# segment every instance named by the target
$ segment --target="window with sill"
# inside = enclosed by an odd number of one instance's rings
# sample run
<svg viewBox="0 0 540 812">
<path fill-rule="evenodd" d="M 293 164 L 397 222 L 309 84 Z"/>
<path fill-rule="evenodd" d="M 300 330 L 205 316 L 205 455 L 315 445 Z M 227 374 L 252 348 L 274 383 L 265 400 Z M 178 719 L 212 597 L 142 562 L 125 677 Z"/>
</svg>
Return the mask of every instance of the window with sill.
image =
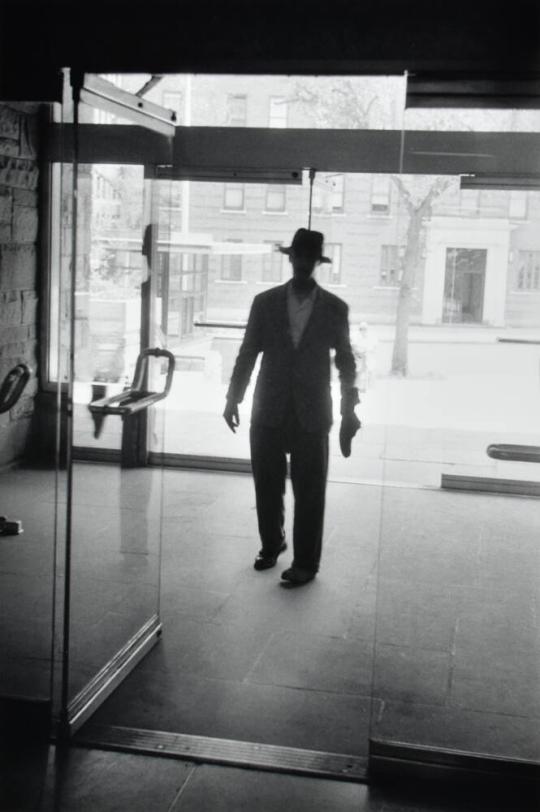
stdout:
<svg viewBox="0 0 540 812">
<path fill-rule="evenodd" d="M 230 254 L 224 254 L 221 259 L 221 280 L 226 281 L 231 281 L 235 282 L 242 281 L 242 255 L 232 253 Z M 238 244 L 242 242 L 241 240 L 227 240 L 227 242 Z"/>
<path fill-rule="evenodd" d="M 344 174 L 324 173 L 316 176 L 313 185 L 312 208 L 314 212 L 325 214 L 344 213 Z"/>
<path fill-rule="evenodd" d="M 399 285 L 402 272 L 402 260 L 404 255 L 405 247 L 393 244 L 381 245 L 379 282 L 380 285 L 393 287 Z"/>
<path fill-rule="evenodd" d="M 281 253 L 278 249 L 284 243 L 276 241 L 265 241 L 270 247 L 270 253 L 263 254 L 262 259 L 262 265 L 261 282 L 267 282 L 280 283 L 285 276 L 285 263 L 289 264 L 287 255 Z"/>
<path fill-rule="evenodd" d="M 385 176 L 379 176 L 375 175 L 372 179 L 370 202 L 371 213 L 376 214 L 390 214 L 391 192 L 391 181 L 389 177 Z"/>
<path fill-rule="evenodd" d="M 318 266 L 317 271 L 318 281 L 323 285 L 340 285 L 342 282 L 342 264 L 341 260 L 342 248 L 341 244 L 333 243 L 326 243 L 324 247 L 324 252 L 327 257 L 331 259 L 331 263 L 324 263 Z"/>
<path fill-rule="evenodd" d="M 518 267 L 516 277 L 516 290 L 521 291 L 536 292 L 540 291 L 540 251 L 528 251 L 520 250 L 518 254 Z"/>
<path fill-rule="evenodd" d="M 282 96 L 271 96 L 269 103 L 269 127 L 274 128 L 286 128 L 288 121 L 288 107 L 286 98 Z"/>
<path fill-rule="evenodd" d="M 245 189 L 243 184 L 224 184 L 224 192 L 223 209 L 229 211 L 245 211 Z"/>
<path fill-rule="evenodd" d="M 245 126 L 247 118 L 247 96 L 244 94 L 228 94 L 226 102 L 226 119 L 225 123 L 230 126 Z"/>
<path fill-rule="evenodd" d="M 508 208 L 509 217 L 512 219 L 526 219 L 528 214 L 528 196 L 526 191 L 512 190 L 510 192 Z"/>
<path fill-rule="evenodd" d="M 278 185 L 270 184 L 266 186 L 265 209 L 266 212 L 276 212 L 281 213 L 286 210 L 286 185 Z"/>
</svg>

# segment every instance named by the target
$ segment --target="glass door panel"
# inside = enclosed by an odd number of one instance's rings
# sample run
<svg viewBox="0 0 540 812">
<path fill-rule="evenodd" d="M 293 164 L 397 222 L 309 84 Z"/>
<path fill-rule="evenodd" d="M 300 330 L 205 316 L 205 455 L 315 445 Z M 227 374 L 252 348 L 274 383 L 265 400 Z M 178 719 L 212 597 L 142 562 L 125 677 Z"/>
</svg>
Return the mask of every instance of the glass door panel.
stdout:
<svg viewBox="0 0 540 812">
<path fill-rule="evenodd" d="M 315 177 L 312 228 L 323 231 L 332 266 L 317 268 L 318 283 L 349 303 L 352 340 L 360 371 L 362 430 L 353 441 L 353 455 L 345 460 L 339 452 L 339 382 L 335 370 L 332 379 L 335 424 L 330 438 L 331 458 L 321 572 L 311 592 L 297 593 L 294 614 L 286 591 L 253 579 L 252 562 L 258 548 L 252 480 L 213 474 L 169 472 L 164 509 L 166 539 L 163 554 L 165 612 L 163 646 L 170 646 L 167 625 L 177 612 L 189 619 L 188 634 L 172 647 L 171 662 L 182 654 L 174 679 L 194 692 L 194 674 L 215 695 L 217 680 L 231 667 L 228 658 L 208 664 L 205 653 L 209 640 L 226 635 L 232 649 L 264 645 L 279 658 L 279 668 L 270 667 L 270 653 L 240 682 L 235 674 L 224 687 L 237 714 L 247 717 L 253 696 L 258 696 L 259 717 L 264 721 L 276 701 L 292 702 L 291 688 L 301 697 L 310 741 L 285 723 L 279 727 L 279 741 L 272 725 L 254 722 L 241 729 L 225 708 L 217 720 L 219 734 L 209 732 L 204 712 L 189 712 L 189 732 L 366 756 L 372 700 L 371 689 L 372 662 L 386 402 L 377 374 L 381 371 L 379 328 L 371 314 L 387 307 L 388 292 L 379 282 L 380 274 L 393 272 L 391 259 L 379 270 L 379 253 L 370 237 L 376 222 L 383 236 L 382 245 L 398 245 L 395 223 L 388 220 L 389 185 L 382 176 L 325 173 Z M 161 403 L 167 419 L 166 454 L 196 457 L 237 458 L 249 461 L 249 423 L 256 368 L 240 410 L 240 430 L 231 434 L 222 417 L 226 391 L 254 295 L 290 280 L 291 264 L 275 247 L 289 244 L 296 229 L 307 225 L 310 188 L 306 172 L 303 184 L 279 188 L 255 183 L 231 189 L 218 182 L 174 181 L 173 198 L 184 219 L 171 229 L 170 244 L 160 243 L 160 279 L 157 308 L 168 347 L 177 359 L 172 395 Z M 194 617 L 192 608 L 179 603 L 179 584 L 189 596 L 194 578 L 223 595 L 223 604 L 208 617 Z M 246 634 L 245 613 L 255 591 L 271 606 L 270 617 L 262 618 L 254 611 Z M 320 701 L 338 721 L 331 734 L 320 727 Z M 289 482 L 286 493 L 286 534 L 292 539 L 293 500 Z M 180 544 L 183 550 L 182 567 L 173 564 Z M 299 666 L 298 640 L 302 638 L 304 663 Z M 342 663 L 337 671 L 330 665 L 334 660 Z M 224 553 L 223 534 L 230 543 Z M 180 713 L 175 707 L 168 723 Z M 350 722 L 342 722 L 345 709 Z M 192 661 L 187 658 L 196 645 Z"/>
<path fill-rule="evenodd" d="M 400 175 L 395 180 L 404 204 L 399 215 L 405 240 L 395 276 L 395 312 L 380 332 L 386 341 L 380 384 L 386 403 L 386 419 L 382 435 L 384 488 L 381 506 L 374 658 L 374 697 L 379 711 L 372 719 L 372 739 L 501 756 L 539 760 L 538 717 L 540 713 L 540 641 L 537 621 L 539 572 L 537 499 L 540 467 L 532 463 L 494 458 L 487 453 L 490 444 L 538 445 L 540 386 L 538 374 L 540 322 L 536 261 L 539 249 L 540 193 L 534 190 L 486 188 L 466 189 L 458 176 Z M 489 129 L 490 111 L 467 111 L 477 130 Z M 420 126 L 414 111 L 407 111 L 407 131 Z M 505 174 L 505 166 L 497 166 L 495 174 Z M 403 155 L 409 151 L 406 131 Z M 461 111 L 452 111 L 454 123 Z"/>
<path fill-rule="evenodd" d="M 141 288 L 145 271 L 145 259 L 142 251 L 145 183 L 143 165 L 88 164 L 79 166 L 79 227 L 81 238 L 76 297 L 76 381 L 74 387 L 75 428 L 74 443 L 77 447 L 120 449 L 122 422 L 92 413 L 88 407 L 91 401 L 116 395 L 131 383 L 141 343 Z"/>
<path fill-rule="evenodd" d="M 67 649 L 67 713 L 71 727 L 77 727 L 158 637 L 159 623 L 162 469 L 147 467 L 147 436 L 163 433 L 152 409 L 114 413 L 114 398 L 132 385 L 140 351 L 158 346 L 152 288 L 156 281 L 157 187 L 140 164 L 87 163 L 77 162 L 77 248 L 72 296 L 73 377 L 71 384 L 73 402 L 69 566 L 69 625 Z M 100 124 L 104 129 L 117 122 L 113 113 L 100 113 L 89 103 L 79 103 L 79 134 L 87 124 Z M 142 365 L 133 404 L 156 383 L 155 359 L 151 358 L 146 367 Z M 130 132 L 126 124 L 126 154 L 129 150 Z M 96 84 L 100 91 L 108 88 L 100 81 Z"/>
</svg>

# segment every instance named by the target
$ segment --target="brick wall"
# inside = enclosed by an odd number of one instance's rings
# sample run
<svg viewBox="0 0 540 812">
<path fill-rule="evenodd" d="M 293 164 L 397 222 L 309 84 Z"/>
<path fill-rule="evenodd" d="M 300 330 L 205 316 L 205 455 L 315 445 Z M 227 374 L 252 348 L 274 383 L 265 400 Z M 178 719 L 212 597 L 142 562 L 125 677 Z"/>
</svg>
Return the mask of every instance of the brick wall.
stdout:
<svg viewBox="0 0 540 812">
<path fill-rule="evenodd" d="M 38 285 L 38 189 L 39 175 L 37 158 L 39 105 L 14 104 L 0 104 L 0 381 L 15 364 L 23 362 L 29 365 L 32 375 L 20 399 L 10 411 L 0 415 L 0 466 L 23 456 L 29 435 L 34 407 L 34 398 L 37 391 Z"/>
</svg>

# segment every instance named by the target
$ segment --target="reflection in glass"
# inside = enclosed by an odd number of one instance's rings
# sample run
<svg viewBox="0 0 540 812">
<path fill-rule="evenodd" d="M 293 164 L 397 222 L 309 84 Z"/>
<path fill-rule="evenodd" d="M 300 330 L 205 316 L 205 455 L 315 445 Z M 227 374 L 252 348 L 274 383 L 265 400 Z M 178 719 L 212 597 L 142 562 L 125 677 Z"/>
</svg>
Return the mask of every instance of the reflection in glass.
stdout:
<svg viewBox="0 0 540 812">
<path fill-rule="evenodd" d="M 434 747 L 537 760 L 540 754 L 538 730 L 540 641 L 534 617 L 540 559 L 531 541 L 538 523 L 530 488 L 538 487 L 539 467 L 529 463 L 492 460 L 486 450 L 491 442 L 537 443 L 539 410 L 538 347 L 540 340 L 540 311 L 533 271 L 531 288 L 524 290 L 525 264 L 539 247 L 540 194 L 533 190 L 460 189 L 458 177 L 399 176 L 393 180 L 402 199 L 400 238 L 390 241 L 404 249 L 385 253 L 385 279 L 393 277 L 396 301 L 387 329 L 380 325 L 375 391 L 384 395 L 386 410 L 381 446 L 383 490 L 378 558 L 374 662 L 374 702 L 371 737 Z M 468 111 L 468 121 L 490 130 L 491 111 Z M 427 111 L 431 127 L 443 128 L 444 111 Z M 420 121 L 419 110 L 406 113 L 407 130 Z M 510 118 L 508 111 L 493 111 L 494 119 Z"/>
</svg>

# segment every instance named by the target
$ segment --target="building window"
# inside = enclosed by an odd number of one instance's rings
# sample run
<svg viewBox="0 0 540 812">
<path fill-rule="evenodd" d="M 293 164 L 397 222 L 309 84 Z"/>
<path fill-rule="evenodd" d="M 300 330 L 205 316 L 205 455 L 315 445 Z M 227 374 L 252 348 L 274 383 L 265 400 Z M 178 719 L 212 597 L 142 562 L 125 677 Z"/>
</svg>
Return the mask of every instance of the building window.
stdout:
<svg viewBox="0 0 540 812">
<path fill-rule="evenodd" d="M 341 260 L 341 244 L 333 243 L 326 243 L 324 247 L 324 254 L 333 262 L 329 263 L 324 263 L 317 267 L 317 276 L 322 284 L 335 285 L 341 284 L 342 277 Z"/>
<path fill-rule="evenodd" d="M 284 243 L 273 241 L 268 243 L 271 247 L 271 253 L 263 254 L 262 259 L 262 270 L 261 281 L 266 282 L 281 282 L 284 274 L 284 264 L 289 261 L 287 255 L 280 253 L 278 247 Z"/>
<path fill-rule="evenodd" d="M 171 91 L 164 91 L 162 95 L 162 106 L 175 112 L 177 117 L 177 123 L 181 120 L 181 116 L 183 109 L 183 95 L 181 92 Z"/>
<path fill-rule="evenodd" d="M 182 188 L 180 182 L 158 181 L 159 201 L 159 217 L 160 231 L 166 233 L 167 229 L 182 230 Z"/>
<path fill-rule="evenodd" d="M 517 281 L 517 289 L 524 291 L 540 291 L 540 251 L 519 251 L 518 258 Z"/>
<path fill-rule="evenodd" d="M 227 97 L 226 112 L 226 123 L 230 126 L 245 126 L 247 118 L 247 96 L 243 94 L 229 94 Z"/>
<path fill-rule="evenodd" d="M 383 176 L 375 176 L 372 178 L 371 197 L 371 212 L 381 214 L 388 214 L 390 211 L 390 178 Z"/>
<path fill-rule="evenodd" d="M 331 211 L 340 213 L 344 211 L 344 175 L 340 174 L 336 174 L 329 178 L 331 187 L 330 196 L 330 205 Z"/>
<path fill-rule="evenodd" d="M 405 250 L 404 246 L 392 245 L 381 245 L 381 251 L 380 274 L 380 285 L 397 286 L 401 280 L 402 262 Z"/>
<path fill-rule="evenodd" d="M 314 211 L 328 214 L 337 213 L 342 213 L 344 210 L 344 174 L 328 174 L 316 177 L 313 187 L 312 207 Z"/>
<path fill-rule="evenodd" d="M 242 281 L 242 254 L 230 254 L 225 254 L 222 256 L 221 271 L 221 279 L 227 281 Z M 227 242 L 234 243 L 241 243 L 241 240 L 227 240 Z"/>
<path fill-rule="evenodd" d="M 231 211 L 245 211 L 245 192 L 243 184 L 224 184 L 224 198 L 223 209 Z"/>
<path fill-rule="evenodd" d="M 527 193 L 523 191 L 513 190 L 510 192 L 509 205 L 509 217 L 513 219 L 527 219 L 528 199 Z"/>
<path fill-rule="evenodd" d="M 265 209 L 266 212 L 285 212 L 286 208 L 286 186 L 284 185 L 268 184 L 266 188 Z"/>
<path fill-rule="evenodd" d="M 286 98 L 279 96 L 270 96 L 269 115 L 269 127 L 274 128 L 286 128 L 287 126 L 288 107 Z"/>
</svg>

